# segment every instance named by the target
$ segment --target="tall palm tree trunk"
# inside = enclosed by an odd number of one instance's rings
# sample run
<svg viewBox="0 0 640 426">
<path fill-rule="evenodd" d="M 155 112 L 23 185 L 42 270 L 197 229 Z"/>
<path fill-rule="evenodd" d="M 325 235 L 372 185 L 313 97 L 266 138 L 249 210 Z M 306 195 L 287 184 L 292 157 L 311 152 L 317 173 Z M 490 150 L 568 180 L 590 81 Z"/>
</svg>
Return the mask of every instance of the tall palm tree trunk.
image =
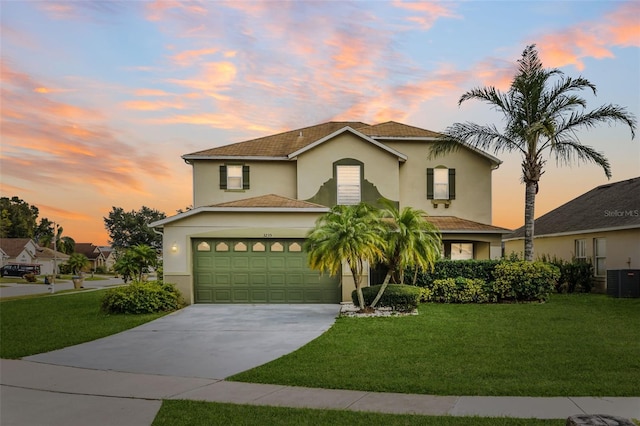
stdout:
<svg viewBox="0 0 640 426">
<path fill-rule="evenodd" d="M 535 206 L 535 198 L 537 190 L 537 182 L 526 180 L 525 199 L 525 206 L 524 229 L 525 233 L 524 244 L 524 257 L 526 261 L 533 261 L 534 247 L 534 228 Z"/>
</svg>

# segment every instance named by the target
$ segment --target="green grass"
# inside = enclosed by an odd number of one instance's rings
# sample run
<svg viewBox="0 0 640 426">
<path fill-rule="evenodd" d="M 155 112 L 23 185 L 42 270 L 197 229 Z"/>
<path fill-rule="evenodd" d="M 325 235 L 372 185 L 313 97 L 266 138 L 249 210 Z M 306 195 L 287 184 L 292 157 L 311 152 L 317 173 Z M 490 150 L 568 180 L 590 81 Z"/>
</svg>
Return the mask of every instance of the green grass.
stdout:
<svg viewBox="0 0 640 426">
<path fill-rule="evenodd" d="M 640 390 L 640 299 L 615 299 L 600 295 L 556 295 L 546 304 L 458 305 L 434 304 L 420 305 L 418 316 L 386 318 L 339 318 L 328 332 L 297 351 L 265 365 L 233 376 L 230 380 L 312 387 L 442 395 L 583 396 L 639 396 Z"/>
<path fill-rule="evenodd" d="M 165 313 L 142 315 L 108 315 L 100 312 L 100 303 L 105 290 L 63 295 L 47 295 L 14 300 L 0 301 L 0 358 L 17 358 L 58 349 L 93 340 L 126 330 L 163 316 Z"/>
<path fill-rule="evenodd" d="M 354 426 L 361 425 L 379 425 L 392 426 L 396 425 L 453 426 L 560 426 L 565 424 L 565 420 L 553 420 L 467 417 L 405 415 L 359 412 L 340 410 L 326 410 L 257 406 L 215 403 L 198 401 L 170 400 L 164 402 L 152 425 L 157 426 L 239 425 L 249 426 L 254 425 L 264 426 L 269 425 L 350 425 Z"/>
</svg>

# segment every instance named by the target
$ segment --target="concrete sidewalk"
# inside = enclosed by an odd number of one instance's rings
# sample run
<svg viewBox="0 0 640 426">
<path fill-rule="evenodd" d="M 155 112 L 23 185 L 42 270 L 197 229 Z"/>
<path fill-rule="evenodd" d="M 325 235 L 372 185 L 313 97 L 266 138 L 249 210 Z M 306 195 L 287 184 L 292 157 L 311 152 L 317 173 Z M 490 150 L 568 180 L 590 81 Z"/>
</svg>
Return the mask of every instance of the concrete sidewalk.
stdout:
<svg viewBox="0 0 640 426">
<path fill-rule="evenodd" d="M 0 360 L 0 425 L 118 425 L 149 426 L 155 417 L 163 399 L 184 399 L 244 404 L 323 409 L 338 409 L 399 414 L 403 413 L 429 415 L 475 416 L 554 419 L 564 419 L 575 414 L 609 414 L 629 418 L 640 418 L 640 397 L 552 397 L 548 398 L 510 397 L 437 396 L 322 389 L 230 382 L 222 380 L 168 376 L 85 369 L 18 360 Z"/>
</svg>

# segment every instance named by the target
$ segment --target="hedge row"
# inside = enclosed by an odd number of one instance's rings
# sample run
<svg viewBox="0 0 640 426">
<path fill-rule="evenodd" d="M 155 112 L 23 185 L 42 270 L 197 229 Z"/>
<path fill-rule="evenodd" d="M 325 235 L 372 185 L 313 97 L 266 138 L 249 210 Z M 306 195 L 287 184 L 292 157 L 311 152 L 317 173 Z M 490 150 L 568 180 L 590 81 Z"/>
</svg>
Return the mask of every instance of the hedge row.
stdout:
<svg viewBox="0 0 640 426">
<path fill-rule="evenodd" d="M 487 282 L 491 282 L 495 280 L 494 273 L 494 268 L 502 262 L 499 260 L 461 260 L 457 261 L 447 260 L 440 260 L 435 263 L 433 271 L 427 272 L 418 272 L 416 284 L 421 287 L 431 287 L 435 280 L 445 279 L 453 277 L 460 277 L 474 279 L 480 279 Z M 405 277 L 414 277 L 414 271 L 410 270 L 405 272 Z"/>
<path fill-rule="evenodd" d="M 489 281 L 485 279 L 460 276 L 453 278 L 438 278 L 430 281 L 430 283 L 424 286 L 423 295 L 423 301 L 446 303 L 491 303 L 511 301 L 545 301 L 555 289 L 560 276 L 559 268 L 551 264 L 543 262 L 534 262 L 518 261 L 516 262 L 497 262 L 493 267 L 490 273 L 494 280 Z M 463 272 L 472 270 L 462 268 Z"/>
</svg>

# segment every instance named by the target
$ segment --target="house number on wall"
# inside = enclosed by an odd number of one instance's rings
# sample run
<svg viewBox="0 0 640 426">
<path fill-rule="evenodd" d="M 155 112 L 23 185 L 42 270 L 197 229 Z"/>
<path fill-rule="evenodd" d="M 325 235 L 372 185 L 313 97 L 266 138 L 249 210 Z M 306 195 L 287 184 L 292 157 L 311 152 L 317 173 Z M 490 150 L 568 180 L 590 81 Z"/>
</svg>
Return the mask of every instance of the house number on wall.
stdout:
<svg viewBox="0 0 640 426">
<path fill-rule="evenodd" d="M 265 233 L 262 235 L 266 238 L 267 238 L 274 236 L 270 233 Z"/>
</svg>

